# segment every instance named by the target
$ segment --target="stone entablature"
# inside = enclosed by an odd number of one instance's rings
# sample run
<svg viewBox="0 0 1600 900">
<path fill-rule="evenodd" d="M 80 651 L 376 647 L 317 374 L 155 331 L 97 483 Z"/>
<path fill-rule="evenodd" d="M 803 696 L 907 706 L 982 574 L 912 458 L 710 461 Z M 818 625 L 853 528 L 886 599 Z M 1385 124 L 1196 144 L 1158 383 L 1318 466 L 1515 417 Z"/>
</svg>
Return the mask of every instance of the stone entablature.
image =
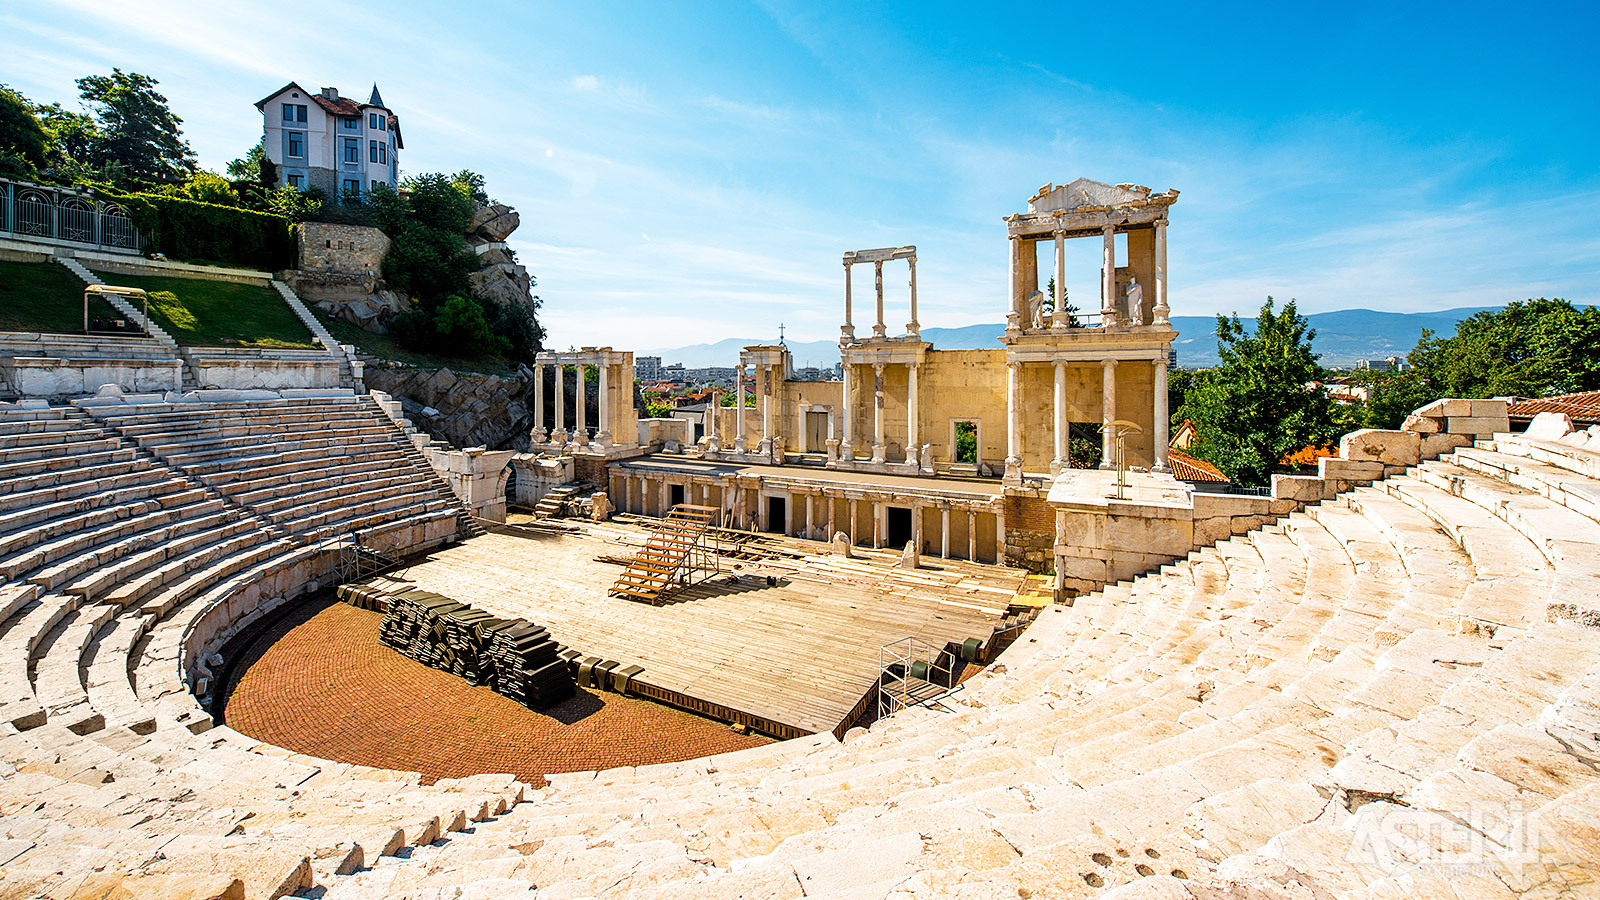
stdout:
<svg viewBox="0 0 1600 900">
<path fill-rule="evenodd" d="M 1169 209 L 1179 196 L 1176 189 L 1153 195 L 1147 187 L 1125 184 L 1115 186 L 1081 178 L 1059 187 L 1047 183 L 1030 201 L 1028 212 L 1006 217 L 1011 248 L 1011 302 L 1007 325 L 1007 338 L 1029 331 L 1066 331 L 1074 327 L 1065 311 L 1065 239 L 1099 236 L 1102 240 L 1101 308 L 1097 318 L 1090 313 L 1080 325 L 1112 330 L 1141 325 L 1167 325 L 1169 313 L 1166 291 L 1166 230 Z M 1054 241 L 1055 314 L 1044 313 L 1036 246 L 1037 241 Z M 1127 234 L 1128 264 L 1117 266 L 1116 234 Z"/>
</svg>

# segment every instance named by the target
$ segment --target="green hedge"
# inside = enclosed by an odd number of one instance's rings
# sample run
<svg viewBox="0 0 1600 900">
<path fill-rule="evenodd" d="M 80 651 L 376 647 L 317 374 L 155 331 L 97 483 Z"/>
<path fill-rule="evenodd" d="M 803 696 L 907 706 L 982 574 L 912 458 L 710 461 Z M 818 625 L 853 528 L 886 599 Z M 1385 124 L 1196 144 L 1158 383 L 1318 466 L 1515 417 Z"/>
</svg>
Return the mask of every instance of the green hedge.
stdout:
<svg viewBox="0 0 1600 900">
<path fill-rule="evenodd" d="M 148 250 L 161 253 L 172 259 L 197 261 L 274 271 L 294 266 L 295 243 L 290 221 L 278 215 L 157 194 L 137 193 L 112 198 L 125 207 L 140 232 Z"/>
</svg>

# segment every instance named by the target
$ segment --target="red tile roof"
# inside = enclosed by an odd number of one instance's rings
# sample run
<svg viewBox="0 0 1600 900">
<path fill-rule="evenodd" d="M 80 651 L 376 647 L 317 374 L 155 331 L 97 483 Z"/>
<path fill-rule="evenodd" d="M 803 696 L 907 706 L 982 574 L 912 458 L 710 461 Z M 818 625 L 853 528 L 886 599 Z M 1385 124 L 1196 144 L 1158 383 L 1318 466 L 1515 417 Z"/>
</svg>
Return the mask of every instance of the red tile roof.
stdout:
<svg viewBox="0 0 1600 900">
<path fill-rule="evenodd" d="M 1511 404 L 1508 410 L 1509 416 L 1514 419 L 1530 419 L 1542 412 L 1566 413 L 1577 423 L 1588 425 L 1600 423 L 1600 391 L 1590 391 L 1544 398 L 1523 399 Z"/>
<path fill-rule="evenodd" d="M 333 100 L 319 93 L 310 97 L 314 101 L 327 112 L 333 115 L 345 117 L 359 117 L 361 113 L 361 106 L 350 98 L 342 97 Z"/>
<path fill-rule="evenodd" d="M 1168 450 L 1168 463 L 1174 477 L 1180 480 L 1229 483 L 1231 480 L 1210 463 L 1192 456 L 1180 449 L 1173 447 Z"/>
</svg>

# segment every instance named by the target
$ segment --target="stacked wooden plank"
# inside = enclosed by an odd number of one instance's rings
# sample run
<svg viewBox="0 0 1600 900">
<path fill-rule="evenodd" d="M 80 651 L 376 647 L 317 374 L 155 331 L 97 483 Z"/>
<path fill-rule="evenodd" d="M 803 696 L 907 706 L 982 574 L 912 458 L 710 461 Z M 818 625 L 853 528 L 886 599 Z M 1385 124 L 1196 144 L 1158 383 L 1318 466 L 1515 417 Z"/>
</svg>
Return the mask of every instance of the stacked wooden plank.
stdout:
<svg viewBox="0 0 1600 900">
<path fill-rule="evenodd" d="M 542 626 L 515 619 L 490 633 L 486 651 L 495 671 L 495 689 L 504 696 L 535 709 L 548 708 L 572 696 L 575 690 L 569 664 L 559 655 L 562 648 Z"/>
<path fill-rule="evenodd" d="M 542 626 L 517 618 L 503 619 L 430 591 L 414 589 L 388 595 L 386 611 L 379 634 L 382 643 L 424 664 L 460 676 L 473 685 L 487 685 L 516 702 L 535 709 L 546 709 L 572 696 L 575 689 L 570 664 L 559 655 L 562 648 Z M 356 605 L 372 602 L 367 591 L 341 589 L 341 598 Z"/>
</svg>

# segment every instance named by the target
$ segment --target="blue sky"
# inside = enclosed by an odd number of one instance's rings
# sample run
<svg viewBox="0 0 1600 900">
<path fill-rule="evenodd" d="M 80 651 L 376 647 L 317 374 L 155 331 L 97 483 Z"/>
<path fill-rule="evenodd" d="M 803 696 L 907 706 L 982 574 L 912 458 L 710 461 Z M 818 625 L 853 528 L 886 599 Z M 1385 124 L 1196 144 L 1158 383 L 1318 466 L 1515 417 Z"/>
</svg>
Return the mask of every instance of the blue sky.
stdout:
<svg viewBox="0 0 1600 900">
<path fill-rule="evenodd" d="M 0 8 L 0 79 L 39 102 L 76 102 L 73 78 L 119 66 L 158 78 L 204 166 L 218 170 L 260 136 L 256 101 L 290 80 L 364 97 L 375 80 L 405 125 L 404 172 L 473 169 L 486 175 L 491 193 L 523 214 L 512 244 L 538 280 L 551 344 L 645 349 L 744 337 L 833 338 L 841 315 L 844 250 L 916 243 L 922 324 L 951 327 L 1003 318 L 1007 277 L 1004 223 L 1040 185 L 1080 176 L 1182 190 L 1170 232 L 1171 305 L 1176 315 L 1254 310 L 1269 293 L 1312 312 L 1352 307 L 1407 311 L 1496 304 L 1537 295 L 1600 303 L 1597 7 L 1588 4 L 1339 4 L 1336 16 L 1283 3 L 1216 14 L 1202 4 L 942 5 L 487 3 L 451 8 L 435 3 L 164 3 L 14 0 Z M 1067 287 L 1080 306 L 1097 305 L 1096 249 L 1073 246 Z M 891 271 L 889 321 L 903 323 L 901 272 Z M 855 295 L 871 296 L 868 272 Z"/>
</svg>

